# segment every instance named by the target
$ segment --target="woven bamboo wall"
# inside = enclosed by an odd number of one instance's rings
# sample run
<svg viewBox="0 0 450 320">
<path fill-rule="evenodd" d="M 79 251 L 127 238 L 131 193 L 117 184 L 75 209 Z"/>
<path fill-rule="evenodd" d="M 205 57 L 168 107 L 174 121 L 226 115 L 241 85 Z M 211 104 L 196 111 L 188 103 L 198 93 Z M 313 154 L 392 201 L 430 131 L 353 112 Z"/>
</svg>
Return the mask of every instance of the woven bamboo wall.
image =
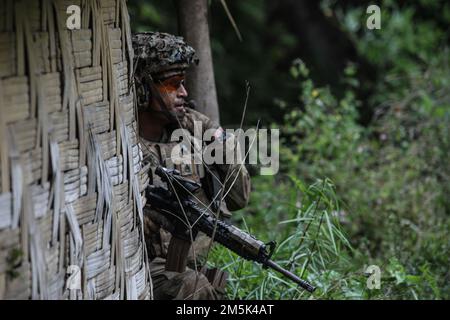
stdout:
<svg viewBox="0 0 450 320">
<path fill-rule="evenodd" d="M 142 215 L 143 191 L 148 183 L 136 132 L 135 104 L 131 88 L 132 56 L 129 18 L 125 0 L 0 0 L 0 279 L 0 299 L 151 299 L 151 282 L 143 237 Z M 67 30 L 67 7 L 74 4 L 81 7 L 81 30 Z M 81 287 L 77 291 L 76 273 L 79 268 L 81 275 Z"/>
</svg>

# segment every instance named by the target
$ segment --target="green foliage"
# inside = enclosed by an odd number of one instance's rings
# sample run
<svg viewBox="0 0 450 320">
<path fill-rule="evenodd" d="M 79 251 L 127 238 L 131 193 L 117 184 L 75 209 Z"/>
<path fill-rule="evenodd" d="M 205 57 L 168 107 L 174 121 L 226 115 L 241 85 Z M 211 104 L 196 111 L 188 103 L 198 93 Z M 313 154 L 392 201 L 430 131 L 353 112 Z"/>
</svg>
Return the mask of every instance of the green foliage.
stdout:
<svg viewBox="0 0 450 320">
<path fill-rule="evenodd" d="M 292 166 L 292 162 L 298 168 L 297 172 L 310 181 L 316 177 L 327 176 L 327 171 L 338 171 L 336 164 L 340 162 L 347 162 L 350 166 L 356 162 L 361 160 L 362 152 L 354 152 L 362 149 L 361 138 L 364 134 L 363 129 L 356 121 L 358 115 L 356 109 L 359 103 L 356 99 L 353 91 L 347 91 L 342 99 L 338 99 L 332 95 L 328 88 L 319 88 L 315 86 L 312 80 L 308 78 L 309 71 L 302 61 L 296 60 L 291 68 L 291 73 L 297 80 L 301 79 L 299 105 L 291 108 L 285 113 L 284 122 L 281 128 L 282 135 L 283 149 L 281 160 L 287 168 Z M 352 65 L 347 70 L 347 74 L 352 75 Z M 348 155 L 354 153 L 353 157 L 349 160 Z M 349 82 L 356 79 L 348 78 Z"/>
<path fill-rule="evenodd" d="M 434 0 L 426 0 L 415 3 L 411 2 L 400 4 L 396 1 L 384 0 L 379 3 L 381 10 L 381 30 L 370 30 L 365 27 L 365 20 L 367 16 L 365 10 L 368 5 L 364 3 L 345 9 L 337 4 L 331 5 L 342 27 L 352 39 L 358 52 L 362 56 L 377 69 L 379 81 L 376 82 L 375 94 L 370 98 L 371 104 L 375 107 L 388 101 L 397 101 L 403 98 L 407 90 L 411 89 L 409 82 L 404 80 L 412 76 L 421 77 L 429 66 L 436 66 L 443 63 L 442 58 L 449 55 L 445 53 L 449 45 L 448 28 L 450 21 L 450 6 L 446 1 Z"/>
<path fill-rule="evenodd" d="M 301 60 L 294 61 L 290 73 L 299 83 L 299 103 L 292 106 L 280 100 L 278 106 L 284 111 L 285 117 L 281 125 L 282 143 L 279 149 L 283 175 L 291 177 L 291 183 L 280 177 L 258 177 L 253 180 L 254 189 L 246 223 L 257 236 L 266 239 L 275 239 L 281 244 L 275 256 L 280 264 L 297 273 L 302 274 L 319 288 L 313 297 L 333 299 L 441 299 L 450 297 L 450 287 L 448 283 L 450 212 L 449 190 L 450 167 L 447 162 L 450 151 L 449 119 L 450 120 L 448 55 L 439 55 L 437 64 L 431 63 L 421 70 L 419 77 L 414 69 L 403 78 L 402 86 L 409 89 L 391 94 L 397 99 L 388 101 L 376 109 L 376 117 L 368 128 L 357 123 L 358 102 L 355 93 L 359 86 L 354 76 L 356 66 L 348 65 L 343 80 L 347 88 L 342 98 L 336 98 L 327 87 L 317 87 L 309 77 L 310 71 Z M 241 260 L 221 249 L 216 249 L 215 261 L 222 265 L 231 273 L 229 292 L 230 298 L 247 298 L 303 299 L 311 296 L 299 291 L 285 280 L 250 263 Z M 381 289 L 368 290 L 364 274 L 365 266 L 376 264 L 381 268 Z M 330 177 L 322 180 L 318 182 L 316 177 Z"/>
<path fill-rule="evenodd" d="M 377 109 L 378 116 L 367 129 L 356 123 L 358 101 L 355 99 L 354 90 L 358 88 L 351 80 L 352 71 L 348 69 L 348 88 L 342 99 L 337 99 L 325 88 L 317 88 L 308 77 L 308 69 L 299 61 L 295 61 L 291 70 L 292 75 L 301 80 L 301 93 L 300 98 L 303 108 L 291 107 L 282 126 L 284 152 L 281 156 L 286 170 L 293 172 L 311 182 L 318 176 L 328 176 L 335 182 L 339 196 L 345 204 L 341 220 L 356 251 L 374 264 L 384 267 L 395 281 L 385 278 L 379 297 L 400 298 L 440 298 L 449 296 L 450 290 L 448 283 L 449 243 L 448 233 L 450 222 L 449 215 L 450 209 L 448 195 L 450 172 L 448 161 L 450 146 L 449 124 L 450 116 L 449 92 L 447 85 L 450 75 L 448 68 L 447 56 L 441 55 L 439 65 L 429 64 L 419 77 L 413 70 L 403 81 L 403 86 L 410 88 L 398 96 L 400 100 L 391 102 Z M 372 293 L 371 298 L 378 297 Z"/>
<path fill-rule="evenodd" d="M 339 202 L 336 197 L 333 184 L 327 179 L 318 181 L 307 187 L 299 180 L 293 177 L 275 182 L 278 186 L 277 194 L 273 192 L 273 177 L 264 176 L 257 179 L 254 200 L 248 210 L 250 212 L 260 212 L 264 209 L 264 215 L 258 214 L 247 216 L 241 216 L 243 227 L 252 234 L 253 228 L 248 229 L 248 226 L 273 226 L 273 228 L 259 228 L 254 234 L 262 240 L 276 240 L 279 244 L 272 258 L 281 266 L 311 281 L 317 288 L 313 297 L 324 298 L 334 297 L 346 285 L 340 282 L 348 262 L 348 254 L 351 250 L 350 246 L 338 223 Z M 213 252 L 213 259 L 214 263 L 230 273 L 229 279 L 228 294 L 231 299 L 298 299 L 311 297 L 309 293 L 298 288 L 294 283 L 272 270 L 264 271 L 261 266 L 244 260 L 221 247 L 216 247 Z"/>
<path fill-rule="evenodd" d="M 130 21 L 133 32 L 158 31 L 166 32 L 176 34 L 177 30 L 176 15 L 176 8 L 173 1 L 157 0 L 150 1 L 144 0 L 133 0 L 128 2 L 128 7 L 131 19 Z"/>
</svg>

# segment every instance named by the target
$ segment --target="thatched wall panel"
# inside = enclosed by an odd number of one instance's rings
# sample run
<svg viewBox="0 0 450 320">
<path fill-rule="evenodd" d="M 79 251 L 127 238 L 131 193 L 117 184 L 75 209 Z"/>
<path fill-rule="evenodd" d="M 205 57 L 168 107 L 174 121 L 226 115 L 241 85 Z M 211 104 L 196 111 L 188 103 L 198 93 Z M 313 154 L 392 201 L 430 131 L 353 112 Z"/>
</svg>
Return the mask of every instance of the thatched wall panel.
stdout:
<svg viewBox="0 0 450 320">
<path fill-rule="evenodd" d="M 152 297 L 146 249 L 143 240 L 143 227 L 139 213 L 145 200 L 144 189 L 148 183 L 147 168 L 142 168 L 142 155 L 138 144 L 134 97 L 131 93 L 130 71 L 132 66 L 131 34 L 125 0 L 2 0 L 0 4 L 0 165 L 0 299 L 148 299 Z M 71 5 L 81 5 L 81 29 L 71 31 L 66 28 L 67 7 Z M 81 276 L 78 283 L 71 281 L 77 273 Z"/>
</svg>

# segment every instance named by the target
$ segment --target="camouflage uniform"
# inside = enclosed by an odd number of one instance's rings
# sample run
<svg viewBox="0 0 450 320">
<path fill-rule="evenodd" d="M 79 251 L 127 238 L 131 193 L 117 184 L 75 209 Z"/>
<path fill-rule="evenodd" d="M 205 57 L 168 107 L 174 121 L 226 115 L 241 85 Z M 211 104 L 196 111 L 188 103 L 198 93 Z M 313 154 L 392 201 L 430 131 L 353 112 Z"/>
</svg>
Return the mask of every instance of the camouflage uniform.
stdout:
<svg viewBox="0 0 450 320">
<path fill-rule="evenodd" d="M 204 234 L 199 233 L 189 250 L 187 260 L 188 268 L 180 272 L 168 271 L 166 267 L 170 242 L 172 237 L 165 227 L 166 221 L 148 203 L 144 209 L 144 227 L 146 243 L 149 257 L 155 299 L 217 299 L 222 297 L 221 285 L 213 286 L 203 273 L 193 271 L 194 260 L 200 265 L 205 261 L 201 260 L 206 254 L 210 241 Z M 191 163 L 175 164 L 175 159 L 171 158 L 172 150 L 179 142 L 170 142 L 170 136 L 176 126 L 165 128 L 163 136 L 160 141 L 147 141 L 141 137 L 141 146 L 145 160 L 149 165 L 149 175 L 151 185 L 167 187 L 154 172 L 156 165 L 177 169 L 183 176 L 202 184 L 202 188 L 198 190 L 195 196 L 199 205 L 204 207 L 210 204 L 212 192 L 210 182 L 214 179 L 208 169 L 202 164 Z M 136 55 L 144 61 L 141 69 L 153 69 L 147 72 L 153 75 L 165 70 L 183 72 L 186 67 L 186 61 L 193 61 L 193 49 L 185 45 L 178 37 L 157 33 L 147 33 L 134 36 L 134 46 Z M 215 164 L 209 168 L 214 169 L 217 176 L 223 182 L 228 172 L 229 178 L 225 184 L 225 191 L 229 191 L 224 201 L 220 203 L 220 214 L 224 217 L 228 217 L 231 211 L 240 209 L 246 206 L 249 198 L 250 190 L 250 179 L 244 165 L 223 165 Z M 181 127 L 187 129 L 194 144 L 201 148 L 206 147 L 202 141 L 196 141 L 194 134 L 194 121 L 201 121 L 203 133 L 208 129 L 218 129 L 219 125 L 213 122 L 207 116 L 187 107 L 185 116 L 181 121 Z M 145 42 L 154 43 L 160 41 L 162 37 L 165 41 L 155 47 L 163 48 L 163 58 L 157 56 L 159 52 L 145 46 Z M 159 60 L 167 61 L 168 57 L 172 58 L 178 54 L 179 60 L 175 60 L 161 68 L 155 66 Z M 142 103 L 146 103 L 148 97 L 140 99 Z M 143 81 L 141 76 L 137 81 Z M 176 67 L 178 62 L 178 71 Z"/>
</svg>

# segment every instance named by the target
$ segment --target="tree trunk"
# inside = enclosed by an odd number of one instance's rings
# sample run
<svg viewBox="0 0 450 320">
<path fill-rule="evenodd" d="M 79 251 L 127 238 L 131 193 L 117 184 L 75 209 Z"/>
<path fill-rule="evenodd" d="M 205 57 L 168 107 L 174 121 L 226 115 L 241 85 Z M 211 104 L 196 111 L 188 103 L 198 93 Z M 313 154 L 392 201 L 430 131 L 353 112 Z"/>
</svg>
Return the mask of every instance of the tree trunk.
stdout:
<svg viewBox="0 0 450 320">
<path fill-rule="evenodd" d="M 190 96 L 197 104 L 197 110 L 206 115 L 213 121 L 219 122 L 219 112 L 213 66 L 210 42 L 208 20 L 208 7 L 207 0 L 177 0 L 178 20 L 178 27 L 180 35 L 183 36 L 186 42 L 195 49 L 199 62 L 198 66 L 191 67 L 187 74 L 187 88 Z"/>
</svg>

